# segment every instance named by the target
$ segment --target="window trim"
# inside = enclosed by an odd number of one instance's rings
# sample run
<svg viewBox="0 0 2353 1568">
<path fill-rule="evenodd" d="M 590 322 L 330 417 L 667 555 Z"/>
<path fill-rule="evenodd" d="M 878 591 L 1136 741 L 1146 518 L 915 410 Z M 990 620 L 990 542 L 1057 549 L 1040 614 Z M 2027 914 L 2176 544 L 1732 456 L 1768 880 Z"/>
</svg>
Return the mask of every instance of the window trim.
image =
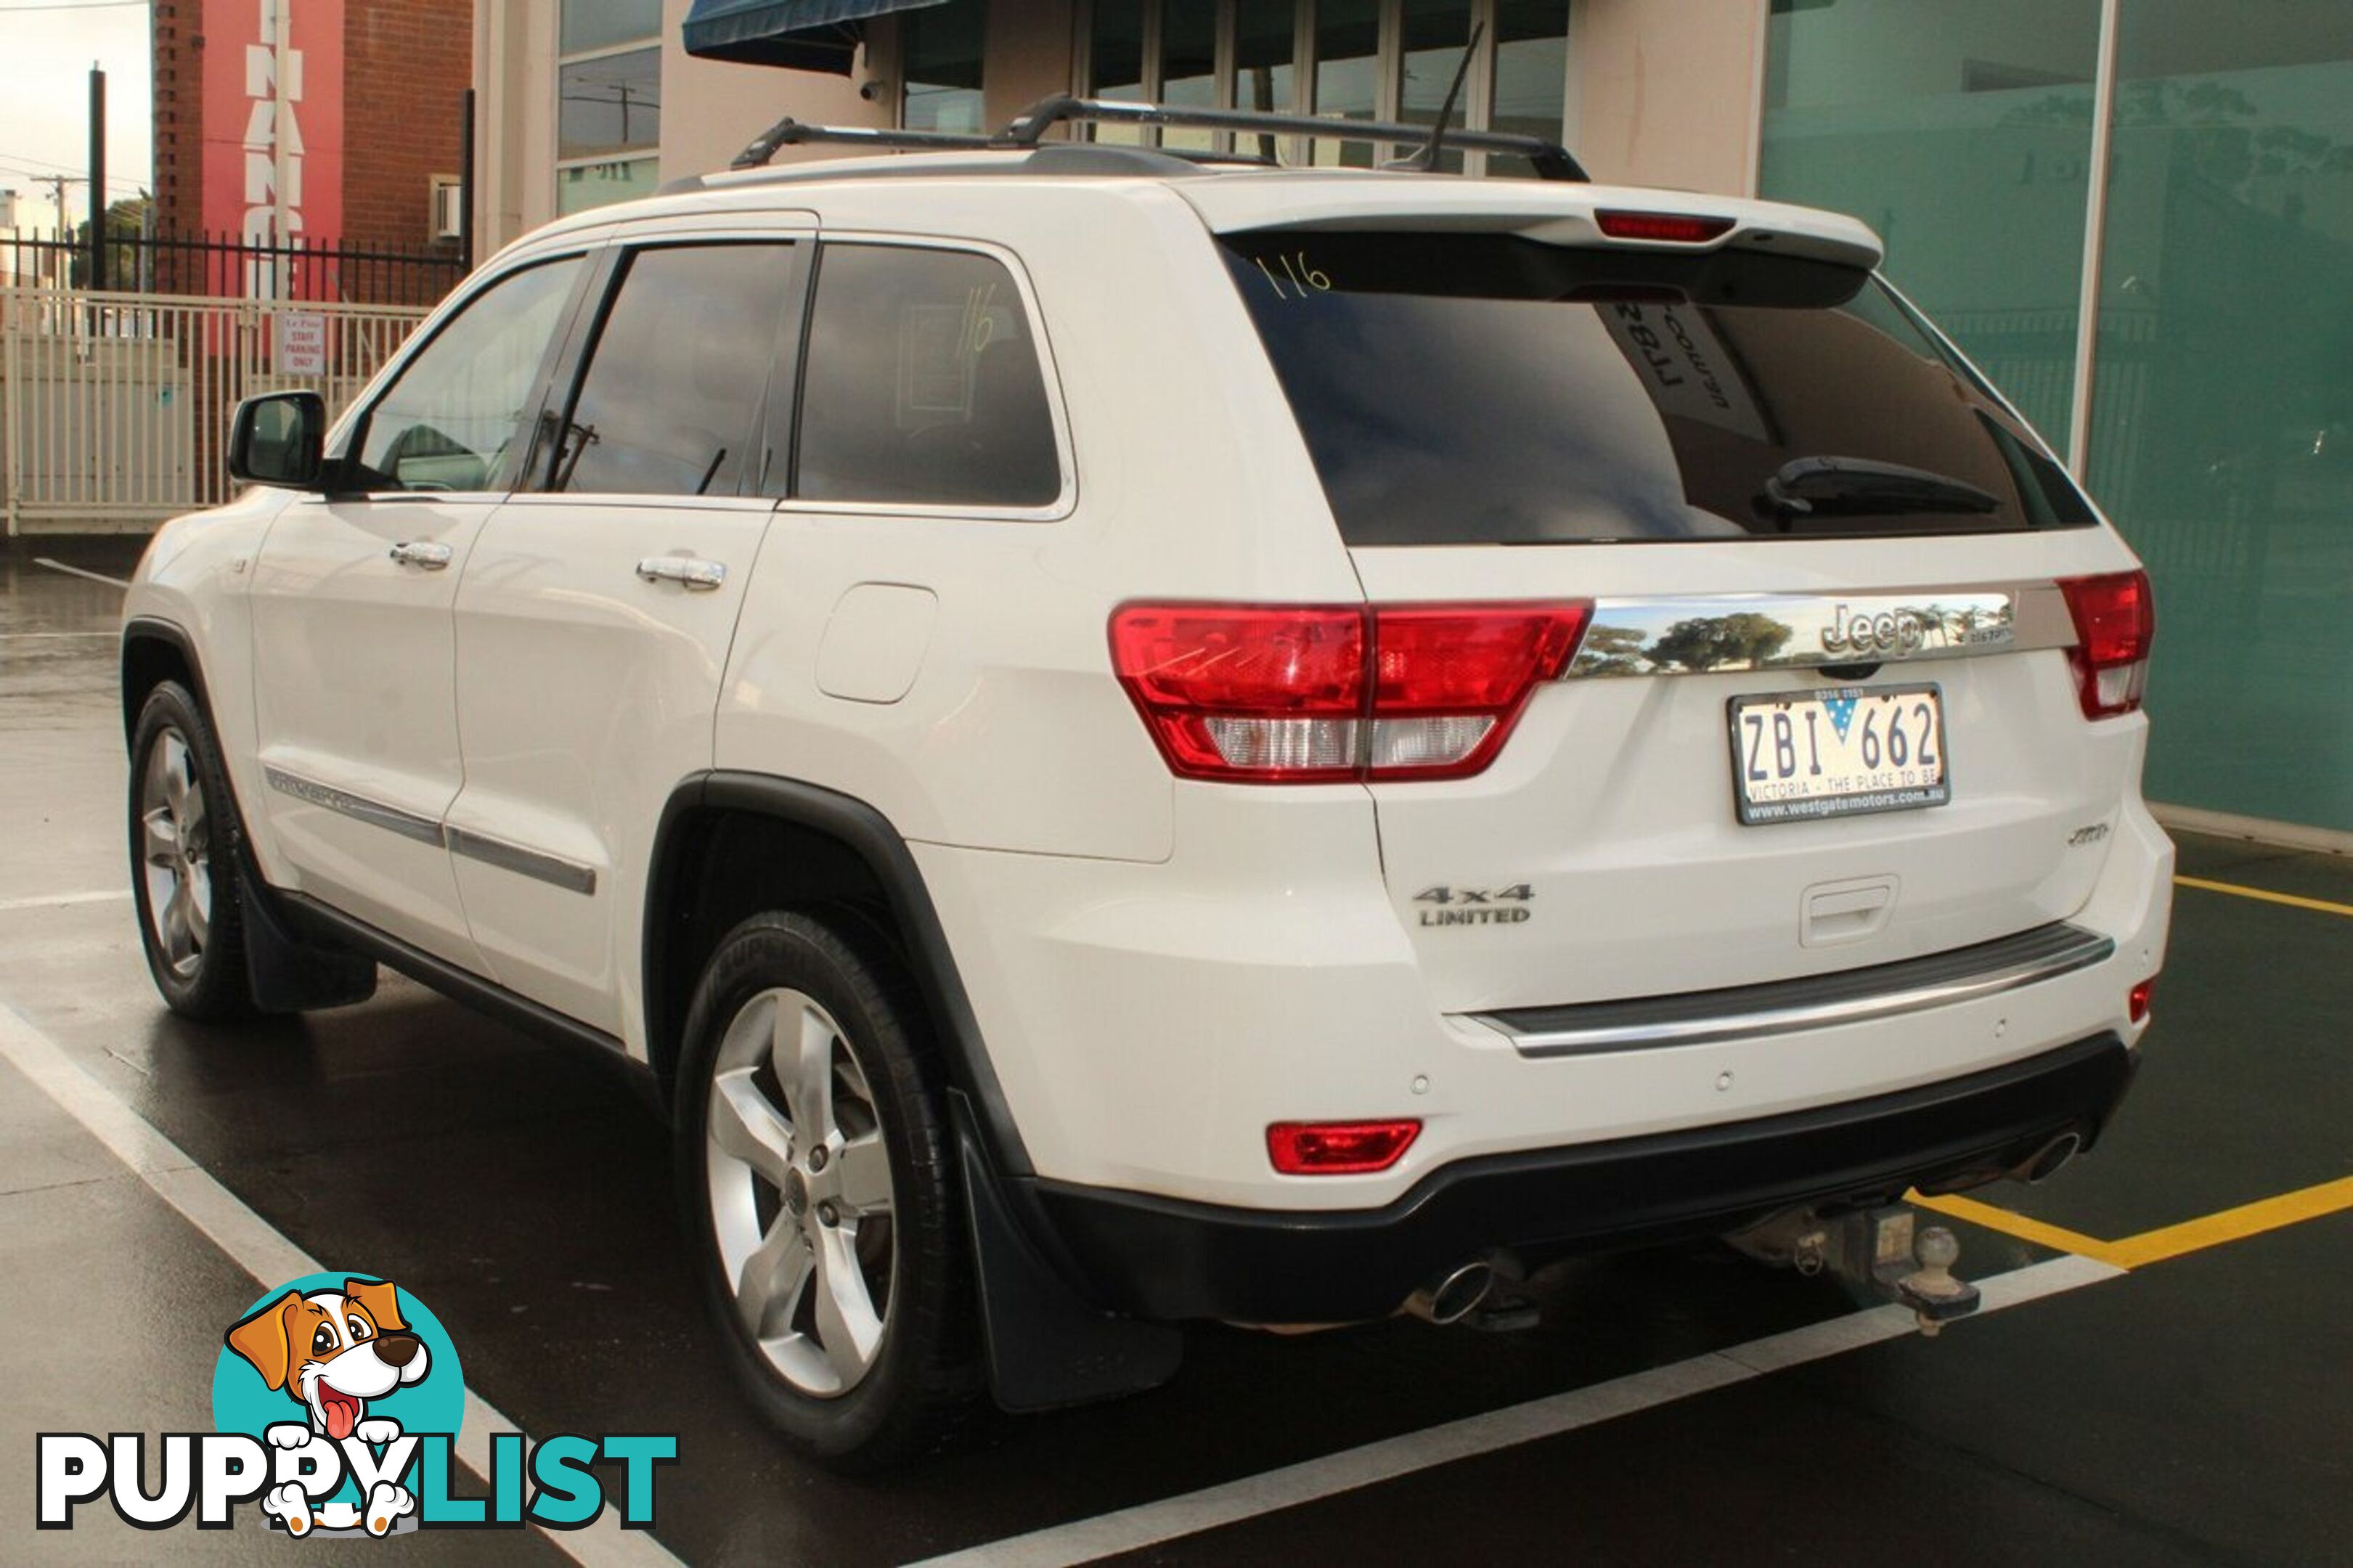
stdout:
<svg viewBox="0 0 2353 1568">
<path fill-rule="evenodd" d="M 522 256 L 496 272 L 480 272 L 448 300 L 381 370 L 332 433 L 326 447 L 333 479 L 348 478 L 377 411 L 415 363 L 485 295 L 531 269 L 569 261 L 581 263 L 519 410 L 519 430 L 526 438 L 511 447 L 489 489 L 462 491 L 367 489 L 333 490 L 329 499 L 340 501 L 430 499 L 440 501 L 494 500 L 515 493 L 535 447 L 541 417 L 557 370 L 565 363 L 584 303 L 605 287 L 605 243 L 562 247 Z"/>
<path fill-rule="evenodd" d="M 828 229 L 818 235 L 800 323 L 801 341 L 786 416 L 790 420 L 786 491 L 774 500 L 779 511 L 807 514 L 997 521 L 1050 522 L 1065 520 L 1075 511 L 1079 498 L 1079 477 L 1058 363 L 1032 281 L 1018 258 L 1011 250 L 988 241 L 871 231 Z M 1060 488 L 1053 501 L 1030 507 L 822 500 L 799 497 L 800 428 L 808 365 L 807 341 L 815 321 L 816 297 L 827 251 L 835 245 L 939 250 L 981 256 L 999 263 L 1013 280 L 1029 325 L 1054 436 Z"/>
<path fill-rule="evenodd" d="M 744 426 L 746 438 L 762 437 L 764 460 L 776 452 L 774 409 L 778 394 L 777 361 L 789 344 L 795 356 L 793 384 L 786 395 L 797 397 L 800 343 L 805 336 L 817 234 L 813 229 L 730 229 L 714 233 L 655 231 L 609 240 L 603 246 L 595 295 L 567 321 L 567 338 L 533 417 L 533 438 L 526 453 L 526 471 L 515 475 L 514 500 L 572 504 L 647 503 L 691 508 L 750 500 L 765 510 L 775 500 L 762 493 L 758 476 L 739 468 L 733 489 L 695 494 L 669 491 L 556 490 L 549 488 L 554 454 L 538 450 L 549 411 L 558 410 L 566 423 L 576 408 L 612 310 L 638 258 L 645 252 L 762 245 L 790 251 L 791 274 L 786 280 L 776 321 L 767 375 Z"/>
</svg>

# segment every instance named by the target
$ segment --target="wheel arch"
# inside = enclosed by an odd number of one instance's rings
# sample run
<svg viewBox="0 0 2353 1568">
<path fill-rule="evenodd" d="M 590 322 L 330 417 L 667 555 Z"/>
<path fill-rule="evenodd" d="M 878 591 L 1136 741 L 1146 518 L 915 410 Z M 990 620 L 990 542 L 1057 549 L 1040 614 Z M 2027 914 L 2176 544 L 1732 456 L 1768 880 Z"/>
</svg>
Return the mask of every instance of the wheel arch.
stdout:
<svg viewBox="0 0 2353 1568">
<path fill-rule="evenodd" d="M 673 1089 L 688 1006 L 703 963 L 729 928 L 747 915 L 777 906 L 829 909 L 853 913 L 890 944 L 907 966 L 932 1021 L 949 1087 L 969 1100 L 998 1171 L 1023 1176 L 1032 1172 L 932 899 L 905 840 L 881 811 L 851 796 L 800 780 L 719 769 L 690 777 L 672 793 L 661 815 L 653 847 L 643 925 L 642 977 L 648 1058 L 667 1096 Z"/>
<path fill-rule="evenodd" d="M 208 717 L 213 711 L 201 665 L 189 635 L 176 624 L 153 616 L 135 616 L 124 623 L 120 649 L 120 685 L 125 742 L 132 739 L 146 699 L 163 681 L 177 679 L 186 685 Z"/>
</svg>

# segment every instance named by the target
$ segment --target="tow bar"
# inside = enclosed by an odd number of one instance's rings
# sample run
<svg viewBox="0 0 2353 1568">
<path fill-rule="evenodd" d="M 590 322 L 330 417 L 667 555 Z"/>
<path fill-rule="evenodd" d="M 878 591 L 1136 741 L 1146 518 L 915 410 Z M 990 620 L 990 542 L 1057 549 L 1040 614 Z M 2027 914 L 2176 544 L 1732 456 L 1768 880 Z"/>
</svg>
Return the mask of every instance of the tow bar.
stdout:
<svg viewBox="0 0 2353 1568">
<path fill-rule="evenodd" d="M 1809 1278 L 1826 1272 L 1852 1287 L 1912 1309 L 1922 1335 L 1934 1338 L 1946 1324 L 1976 1312 L 1981 1304 L 1978 1289 L 1952 1274 L 1960 1246 L 1952 1231 L 1941 1226 L 1919 1226 L 1917 1212 L 1906 1205 L 1896 1204 L 1824 1215 L 1807 1209 L 1777 1215 L 1725 1239 L 1746 1255 L 1770 1264 L 1793 1268 Z"/>
</svg>

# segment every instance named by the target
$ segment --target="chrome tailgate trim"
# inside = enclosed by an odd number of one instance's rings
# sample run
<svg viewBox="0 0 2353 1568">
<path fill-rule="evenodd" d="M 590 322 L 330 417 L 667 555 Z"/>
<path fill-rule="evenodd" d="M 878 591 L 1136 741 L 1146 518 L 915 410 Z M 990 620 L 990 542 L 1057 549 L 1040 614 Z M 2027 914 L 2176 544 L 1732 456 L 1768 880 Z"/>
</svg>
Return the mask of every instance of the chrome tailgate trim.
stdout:
<svg viewBox="0 0 2353 1568">
<path fill-rule="evenodd" d="M 1599 599 L 1577 654 L 1563 673 L 1563 679 L 1850 667 L 2004 654 L 2074 646 L 2076 636 L 2062 591 L 2053 582 L 1978 587 L 1947 587 L 1832 595 L 1774 594 Z"/>
<path fill-rule="evenodd" d="M 1482 1013 L 1470 1016 L 1505 1035 L 1521 1056 L 1535 1058 L 1583 1055 L 1771 1036 L 1882 1019 L 1989 996 L 2063 976 L 2106 961 L 2116 952 L 2113 940 L 2066 923 L 2056 922 L 2004 938 L 1928 956 L 1792 980 L 1676 995 Z"/>
</svg>

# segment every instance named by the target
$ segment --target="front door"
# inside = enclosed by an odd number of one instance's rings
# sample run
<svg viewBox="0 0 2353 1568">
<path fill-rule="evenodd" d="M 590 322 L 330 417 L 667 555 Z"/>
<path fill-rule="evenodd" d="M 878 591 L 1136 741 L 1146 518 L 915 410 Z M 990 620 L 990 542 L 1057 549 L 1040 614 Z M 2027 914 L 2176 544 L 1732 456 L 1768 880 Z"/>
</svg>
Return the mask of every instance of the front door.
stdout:
<svg viewBox="0 0 2353 1568">
<path fill-rule="evenodd" d="M 353 426 L 340 493 L 294 501 L 275 521 L 259 554 L 251 595 L 256 706 L 264 784 L 257 814 L 291 886 L 427 952 L 471 966 L 477 963 L 443 845 L 442 819 L 462 780 L 454 685 L 453 603 L 469 555 L 521 462 L 513 449 L 585 265 L 578 256 L 533 265 L 491 283 L 442 321 Z"/>
<path fill-rule="evenodd" d="M 790 399 L 807 242 L 787 228 L 770 235 L 639 248 L 623 255 L 606 310 L 592 329 L 570 396 L 548 399 L 548 462 L 489 521 L 466 564 L 456 600 L 457 696 L 466 781 L 447 818 L 454 874 L 474 938 L 493 976 L 506 987 L 636 1046 L 641 925 L 652 835 L 666 800 L 681 779 L 711 766 L 718 692 L 740 606 L 775 504 L 761 498 L 763 474 L 785 461 L 768 437 L 767 398 Z"/>
</svg>

